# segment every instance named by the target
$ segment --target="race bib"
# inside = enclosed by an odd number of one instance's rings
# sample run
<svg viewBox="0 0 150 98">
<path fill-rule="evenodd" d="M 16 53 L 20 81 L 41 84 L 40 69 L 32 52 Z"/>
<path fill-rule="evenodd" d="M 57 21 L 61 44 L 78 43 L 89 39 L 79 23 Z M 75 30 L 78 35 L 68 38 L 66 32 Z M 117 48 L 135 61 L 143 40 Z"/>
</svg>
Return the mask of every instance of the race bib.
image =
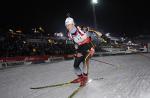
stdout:
<svg viewBox="0 0 150 98">
<path fill-rule="evenodd" d="M 74 42 L 78 43 L 82 42 L 87 38 L 87 34 L 85 32 L 83 35 L 79 34 L 79 31 L 77 34 L 72 36 L 74 41 Z"/>
</svg>

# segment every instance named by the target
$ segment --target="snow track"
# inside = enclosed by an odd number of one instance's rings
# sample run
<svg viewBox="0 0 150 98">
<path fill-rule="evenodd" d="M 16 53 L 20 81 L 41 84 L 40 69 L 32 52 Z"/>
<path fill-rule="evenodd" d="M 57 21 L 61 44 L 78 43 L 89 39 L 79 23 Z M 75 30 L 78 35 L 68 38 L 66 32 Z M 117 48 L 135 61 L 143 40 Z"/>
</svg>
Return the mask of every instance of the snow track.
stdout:
<svg viewBox="0 0 150 98">
<path fill-rule="evenodd" d="M 150 98 L 150 54 L 134 54 L 130 55 L 97 57 L 93 57 L 93 59 L 100 60 L 117 66 L 113 66 L 95 61 L 91 59 L 90 66 L 90 75 L 89 73 L 90 78 L 99 78 L 103 77 L 105 79 L 99 80 L 94 80 L 90 83 L 77 94 L 74 98 Z M 26 65 L 14 68 L 9 68 L 4 70 L 0 70 L 0 98 L 67 98 L 71 93 L 75 88 L 76 90 L 77 85 L 73 85 L 61 87 L 52 88 L 48 88 L 40 90 L 32 90 L 28 88 L 33 87 L 59 83 L 66 82 L 75 78 L 76 76 L 74 75 L 73 68 L 73 60 L 69 60 L 71 61 L 66 61 L 50 64 L 40 64 Z"/>
</svg>

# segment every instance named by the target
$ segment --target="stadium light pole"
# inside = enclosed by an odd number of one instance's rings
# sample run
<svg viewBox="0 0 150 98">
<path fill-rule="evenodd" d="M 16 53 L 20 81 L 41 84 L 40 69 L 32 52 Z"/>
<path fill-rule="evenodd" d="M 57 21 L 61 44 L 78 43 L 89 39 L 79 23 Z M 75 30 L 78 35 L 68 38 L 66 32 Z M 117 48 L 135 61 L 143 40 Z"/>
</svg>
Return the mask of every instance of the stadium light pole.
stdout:
<svg viewBox="0 0 150 98">
<path fill-rule="evenodd" d="M 95 6 L 98 2 L 98 0 L 91 0 L 93 10 L 93 14 L 94 22 L 95 29 L 97 29 L 97 22 L 95 10 Z"/>
</svg>

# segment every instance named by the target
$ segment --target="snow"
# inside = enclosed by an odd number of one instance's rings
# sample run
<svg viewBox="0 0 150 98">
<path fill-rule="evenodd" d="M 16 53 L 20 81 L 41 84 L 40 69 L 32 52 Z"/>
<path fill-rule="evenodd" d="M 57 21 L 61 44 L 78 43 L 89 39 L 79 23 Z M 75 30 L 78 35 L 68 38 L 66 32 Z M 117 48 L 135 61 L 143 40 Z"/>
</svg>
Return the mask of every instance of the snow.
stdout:
<svg viewBox="0 0 150 98">
<path fill-rule="evenodd" d="M 115 56 L 93 57 L 93 59 L 100 60 L 117 66 L 114 66 L 102 63 L 92 60 L 90 62 L 90 71 L 89 78 L 90 76 L 90 81 L 87 86 L 82 89 L 81 90 L 78 94 L 73 97 L 76 98 L 150 98 L 150 54 L 144 54 L 139 54 L 125 55 Z M 37 64 L 25 65 L 19 67 L 4 69 L 6 70 L 0 70 L 0 98 L 67 98 L 78 86 L 78 84 L 74 84 L 66 86 L 53 88 L 49 88 L 38 90 L 34 90 L 30 89 L 30 87 L 34 87 L 41 86 L 66 82 L 75 78 L 76 76 L 74 75 L 73 68 L 73 60 L 67 60 L 69 61 L 65 61 L 54 63 Z M 98 78 L 103 78 L 105 79 L 97 80 L 93 80 L 96 79 L 100 79 Z"/>
</svg>

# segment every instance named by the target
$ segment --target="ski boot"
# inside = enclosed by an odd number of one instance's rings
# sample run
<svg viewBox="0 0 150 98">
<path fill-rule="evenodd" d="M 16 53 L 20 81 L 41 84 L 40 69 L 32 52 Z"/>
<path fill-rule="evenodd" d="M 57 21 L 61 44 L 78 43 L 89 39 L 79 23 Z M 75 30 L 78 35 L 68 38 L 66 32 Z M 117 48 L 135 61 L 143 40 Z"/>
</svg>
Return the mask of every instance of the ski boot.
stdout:
<svg viewBox="0 0 150 98">
<path fill-rule="evenodd" d="M 80 83 L 82 81 L 83 77 L 83 75 L 78 75 L 78 78 L 73 80 L 73 81 L 70 82 L 72 83 Z"/>
<path fill-rule="evenodd" d="M 83 74 L 83 76 L 80 83 L 80 86 L 85 86 L 88 81 L 88 74 Z"/>
</svg>

